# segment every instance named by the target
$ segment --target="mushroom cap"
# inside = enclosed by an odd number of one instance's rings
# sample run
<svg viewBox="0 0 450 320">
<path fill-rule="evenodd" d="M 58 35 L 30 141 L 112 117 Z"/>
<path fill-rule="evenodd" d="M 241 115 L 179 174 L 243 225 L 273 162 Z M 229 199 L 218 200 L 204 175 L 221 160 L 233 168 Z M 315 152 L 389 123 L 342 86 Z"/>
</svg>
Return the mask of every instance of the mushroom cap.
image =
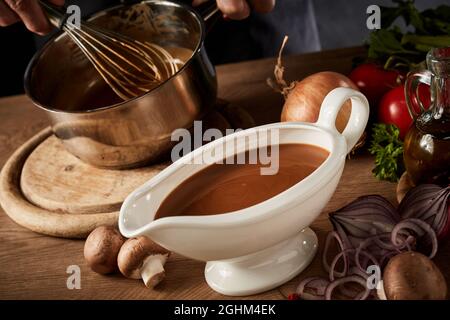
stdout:
<svg viewBox="0 0 450 320">
<path fill-rule="evenodd" d="M 108 274 L 117 271 L 117 257 L 120 249 L 125 240 L 125 239 L 116 228 L 109 226 L 100 226 L 93 230 L 89 235 L 86 240 L 84 248 L 84 256 L 87 263 L 93 271 L 102 274 Z"/>
<path fill-rule="evenodd" d="M 385 294 L 388 300 L 441 300 L 446 299 L 447 293 L 447 288 L 446 281 L 440 270 L 429 258 L 418 252 L 405 252 L 391 258 L 384 271 L 383 280 Z"/>
<path fill-rule="evenodd" d="M 157 255 L 164 255 L 169 256 L 171 252 L 167 250 L 154 242 L 149 238 L 145 236 L 138 236 L 140 237 L 128 239 L 121 248 L 117 258 L 118 265 L 121 272 L 125 277 L 136 279 L 140 279 L 142 278 L 140 270 L 146 258 L 150 256 Z"/>
</svg>

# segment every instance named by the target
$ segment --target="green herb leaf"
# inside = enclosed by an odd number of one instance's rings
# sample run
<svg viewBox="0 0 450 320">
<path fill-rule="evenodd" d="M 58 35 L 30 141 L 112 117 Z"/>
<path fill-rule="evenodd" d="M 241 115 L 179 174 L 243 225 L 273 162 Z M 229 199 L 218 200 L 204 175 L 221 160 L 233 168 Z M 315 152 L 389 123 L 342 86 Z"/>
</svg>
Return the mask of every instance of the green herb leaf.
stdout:
<svg viewBox="0 0 450 320">
<path fill-rule="evenodd" d="M 430 36 L 419 35 L 413 34 L 406 34 L 402 37 L 401 44 L 403 45 L 408 44 L 412 44 L 416 46 L 420 45 L 434 47 L 446 47 L 450 46 L 450 35 Z"/>
<path fill-rule="evenodd" d="M 388 7 L 380 6 L 381 12 L 381 28 L 386 29 L 390 27 L 394 22 L 397 18 L 404 16 L 406 13 L 406 7 L 402 5 L 397 6 L 399 7 Z"/>
<path fill-rule="evenodd" d="M 368 58 L 374 59 L 385 62 L 392 56 L 396 56 L 405 57 L 405 61 L 417 63 L 421 59 L 423 54 L 415 50 L 410 50 L 404 47 L 401 42 L 403 35 L 398 28 L 393 28 L 388 30 L 384 29 L 379 30 L 371 33 L 370 38 L 370 46 L 368 52 Z"/>
<path fill-rule="evenodd" d="M 394 7 L 381 7 L 381 23 L 382 29 L 372 32 L 370 36 L 369 43 L 368 58 L 377 60 L 384 64 L 395 55 L 396 61 L 401 61 L 400 68 L 412 69 L 419 63 L 424 60 L 427 52 L 434 47 L 446 47 L 450 46 L 450 6 L 446 5 L 442 5 L 435 9 L 430 9 L 420 12 L 415 6 L 413 0 L 392 0 L 397 5 Z M 394 24 L 398 18 L 402 18 L 407 27 L 413 27 L 414 33 L 405 34 Z M 389 66 L 396 66 L 390 63 Z"/>
<path fill-rule="evenodd" d="M 375 156 L 375 167 L 372 171 L 375 177 L 381 180 L 385 180 L 393 182 L 397 182 L 404 171 L 403 162 L 403 143 L 399 138 L 400 131 L 395 125 L 375 124 L 373 128 L 371 145 L 368 151 Z"/>
<path fill-rule="evenodd" d="M 422 12 L 422 16 L 424 21 L 424 25 L 431 35 L 450 35 L 450 6 L 446 5 L 442 5 L 434 9 L 429 9 Z"/>
<path fill-rule="evenodd" d="M 411 25 L 415 28 L 416 32 L 417 33 L 424 34 L 428 34 L 428 32 L 425 27 L 424 24 L 424 20 L 421 14 L 414 5 L 414 1 L 408 1 L 406 4 L 407 9 L 406 10 L 406 14 L 404 17 L 407 25 Z"/>
</svg>

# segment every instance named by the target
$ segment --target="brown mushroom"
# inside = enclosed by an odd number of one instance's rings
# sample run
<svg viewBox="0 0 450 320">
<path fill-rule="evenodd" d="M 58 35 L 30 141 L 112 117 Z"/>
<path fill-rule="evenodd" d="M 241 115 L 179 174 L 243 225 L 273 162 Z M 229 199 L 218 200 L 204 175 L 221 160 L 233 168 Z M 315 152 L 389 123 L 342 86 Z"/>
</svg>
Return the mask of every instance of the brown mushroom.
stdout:
<svg viewBox="0 0 450 320">
<path fill-rule="evenodd" d="M 446 299 L 447 293 L 447 288 L 446 281 L 440 270 L 429 258 L 418 252 L 405 252 L 391 258 L 384 271 L 382 285 L 378 293 L 379 299 L 396 300 L 441 300 Z"/>
<path fill-rule="evenodd" d="M 159 284 L 164 279 L 165 275 L 164 265 L 171 252 L 153 242 L 152 240 L 144 236 L 140 236 L 140 237 L 129 239 L 125 242 L 120 250 L 118 257 L 118 265 L 121 272 L 125 277 L 136 279 L 142 279 L 147 287 L 152 288 Z"/>
<path fill-rule="evenodd" d="M 125 240 L 125 239 L 116 228 L 109 226 L 100 226 L 93 230 L 89 235 L 86 240 L 84 248 L 84 256 L 87 263 L 93 271 L 102 274 L 108 274 L 117 271 L 117 257 L 120 249 Z"/>
</svg>

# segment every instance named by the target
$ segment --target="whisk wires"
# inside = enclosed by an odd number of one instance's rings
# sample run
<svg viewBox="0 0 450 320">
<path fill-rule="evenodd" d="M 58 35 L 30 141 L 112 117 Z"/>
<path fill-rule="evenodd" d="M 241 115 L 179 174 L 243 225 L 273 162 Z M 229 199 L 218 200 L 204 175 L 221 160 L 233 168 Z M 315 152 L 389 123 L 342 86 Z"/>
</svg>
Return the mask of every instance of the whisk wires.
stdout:
<svg viewBox="0 0 450 320">
<path fill-rule="evenodd" d="M 180 64 L 166 49 L 154 43 L 140 41 L 102 29 L 84 21 L 79 27 L 65 19 L 63 14 L 55 8 L 45 2 L 41 2 L 44 8 L 51 17 L 50 21 L 54 24 L 64 22 L 61 27 L 77 45 L 109 86 L 121 99 L 126 100 L 139 96 L 149 91 L 173 75 L 179 70 Z"/>
</svg>

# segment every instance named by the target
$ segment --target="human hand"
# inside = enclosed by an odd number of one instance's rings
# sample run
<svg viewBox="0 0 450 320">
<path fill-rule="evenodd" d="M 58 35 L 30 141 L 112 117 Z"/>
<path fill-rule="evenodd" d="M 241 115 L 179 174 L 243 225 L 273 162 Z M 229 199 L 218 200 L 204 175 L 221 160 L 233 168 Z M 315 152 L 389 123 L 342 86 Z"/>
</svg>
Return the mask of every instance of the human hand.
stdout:
<svg viewBox="0 0 450 320">
<path fill-rule="evenodd" d="M 51 31 L 51 26 L 39 4 L 38 0 L 0 0 L 0 26 L 8 26 L 22 20 L 26 27 L 31 31 L 38 34 L 43 35 Z M 64 0 L 46 0 L 54 5 L 61 6 L 64 4 Z"/>
<path fill-rule="evenodd" d="M 220 9 L 225 17 L 236 20 L 241 20 L 247 18 L 249 15 L 251 10 L 261 13 L 265 13 L 269 12 L 274 8 L 276 0 L 216 0 L 218 8 Z M 192 5 L 197 6 L 205 2 L 211 0 L 193 0 Z"/>
</svg>

